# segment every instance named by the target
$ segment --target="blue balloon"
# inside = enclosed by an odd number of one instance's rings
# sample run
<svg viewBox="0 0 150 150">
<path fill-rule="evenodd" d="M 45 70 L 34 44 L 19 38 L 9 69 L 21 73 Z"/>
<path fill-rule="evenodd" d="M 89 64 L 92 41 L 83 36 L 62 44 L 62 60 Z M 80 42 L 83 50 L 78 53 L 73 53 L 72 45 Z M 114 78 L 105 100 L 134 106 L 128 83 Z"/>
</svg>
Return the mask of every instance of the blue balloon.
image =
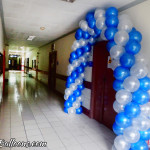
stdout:
<svg viewBox="0 0 150 150">
<path fill-rule="evenodd" d="M 118 16 L 118 10 L 114 7 L 109 7 L 106 11 L 106 17 L 111 16 Z"/>
<path fill-rule="evenodd" d="M 118 80 L 123 80 L 130 75 L 130 73 L 129 69 L 119 66 L 120 67 L 117 67 L 114 71 L 114 77 Z"/>
<path fill-rule="evenodd" d="M 122 135 L 124 130 L 124 128 L 119 126 L 115 123 L 113 125 L 113 130 L 116 135 Z"/>
<path fill-rule="evenodd" d="M 69 62 L 71 65 L 74 60 L 71 58 L 69 58 Z"/>
<path fill-rule="evenodd" d="M 136 143 L 131 144 L 131 150 L 148 150 L 148 146 L 146 142 L 142 140 L 140 140 Z"/>
<path fill-rule="evenodd" d="M 85 39 L 89 39 L 90 38 L 90 34 L 87 32 L 83 32 L 82 38 L 83 37 Z"/>
<path fill-rule="evenodd" d="M 149 98 L 149 93 L 147 91 L 139 90 L 141 89 L 137 90 L 136 92 L 132 93 L 132 100 L 137 103 L 141 105 L 142 105 L 148 102 L 150 97 Z"/>
<path fill-rule="evenodd" d="M 84 84 L 80 84 L 82 85 L 78 85 L 78 88 L 79 90 L 83 90 L 85 88 Z"/>
<path fill-rule="evenodd" d="M 78 89 L 73 92 L 76 97 L 82 96 L 81 95 L 81 90 Z"/>
<path fill-rule="evenodd" d="M 88 21 L 88 26 L 93 29 L 94 29 L 95 25 L 96 25 L 96 21 L 95 18 L 90 18 Z"/>
<path fill-rule="evenodd" d="M 134 55 L 138 53 L 139 52 L 141 48 L 141 44 L 135 40 L 129 40 L 129 41 L 126 45 L 125 47 L 126 51 L 127 52 Z"/>
<path fill-rule="evenodd" d="M 78 68 L 77 66 L 77 72 L 79 73 L 83 73 L 84 72 L 84 68 L 81 64 Z"/>
<path fill-rule="evenodd" d="M 115 120 L 117 125 L 121 127 L 125 128 L 131 125 L 131 119 L 128 118 L 124 113 L 125 112 L 120 112 L 122 113 L 118 113 L 116 116 Z"/>
<path fill-rule="evenodd" d="M 72 107 L 72 102 L 68 100 L 66 100 L 64 104 L 65 107 L 67 108 Z"/>
<path fill-rule="evenodd" d="M 85 52 L 90 52 L 91 50 L 91 45 L 89 44 L 85 45 L 87 46 L 82 47 L 82 48 L 85 54 Z"/>
<path fill-rule="evenodd" d="M 76 33 L 75 34 L 75 38 L 78 40 L 80 40 L 82 37 L 83 32 L 82 29 L 77 29 Z"/>
<path fill-rule="evenodd" d="M 71 77 L 74 79 L 78 78 L 79 77 L 79 73 L 76 71 L 74 71 L 71 73 Z"/>
<path fill-rule="evenodd" d="M 91 61 L 89 61 L 88 64 L 89 67 L 93 67 L 93 62 Z"/>
<path fill-rule="evenodd" d="M 68 113 L 68 108 L 64 107 L 64 112 L 67 113 Z"/>
<path fill-rule="evenodd" d="M 83 62 L 80 64 L 84 67 L 87 67 L 88 66 L 88 62 Z"/>
<path fill-rule="evenodd" d="M 116 91 L 118 91 L 124 88 L 123 85 L 123 81 L 118 80 L 114 80 L 113 85 L 113 89 Z"/>
<path fill-rule="evenodd" d="M 113 41 L 109 41 L 106 46 L 106 47 L 108 51 L 109 53 L 110 51 L 110 49 L 115 45 L 117 44 Z"/>
<path fill-rule="evenodd" d="M 135 58 L 134 55 L 128 53 L 124 53 L 120 58 L 120 62 L 123 67 L 125 67 L 129 68 L 133 66 L 135 62 Z"/>
<path fill-rule="evenodd" d="M 73 95 L 70 95 L 68 99 L 70 102 L 75 102 L 76 101 L 76 97 L 73 93 Z"/>
<path fill-rule="evenodd" d="M 83 49 L 78 48 L 76 51 L 76 53 L 78 58 L 82 56 L 83 54 Z"/>
<path fill-rule="evenodd" d="M 115 29 L 118 25 L 119 21 L 117 16 L 108 16 L 106 19 L 105 23 L 107 27 L 115 27 Z"/>
<path fill-rule="evenodd" d="M 116 33 L 118 30 L 119 29 L 112 27 L 108 27 L 110 28 L 107 28 L 105 32 L 105 36 L 107 40 L 114 40 L 114 37 Z"/>
<path fill-rule="evenodd" d="M 134 118 L 138 116 L 139 115 L 141 111 L 140 112 L 140 107 L 137 103 L 133 102 L 128 103 L 125 107 L 124 110 L 125 115 L 130 118 Z"/>
<path fill-rule="evenodd" d="M 76 114 L 81 114 L 83 111 L 82 107 L 80 107 L 76 109 Z"/>
<path fill-rule="evenodd" d="M 140 89 L 144 91 L 146 91 L 150 90 L 150 78 L 149 77 L 145 77 L 141 79 L 139 79 L 140 83 Z"/>
<path fill-rule="evenodd" d="M 129 33 L 129 39 L 132 40 L 136 40 L 137 42 L 141 42 L 142 40 L 142 35 L 139 31 L 133 30 Z"/>
<path fill-rule="evenodd" d="M 88 23 L 90 19 L 93 18 L 94 18 L 94 12 L 92 10 L 90 13 L 89 11 L 86 15 L 86 20 Z"/>
<path fill-rule="evenodd" d="M 144 131 L 140 131 L 140 139 L 143 140 L 147 141 L 150 140 L 150 127 L 148 130 Z"/>
<path fill-rule="evenodd" d="M 99 30 L 95 25 L 94 31 L 96 35 L 93 37 L 98 38 L 100 36 L 101 32 L 101 30 Z"/>
<path fill-rule="evenodd" d="M 75 51 L 73 51 L 72 53 L 71 51 L 70 58 L 73 60 L 78 59 L 78 57 Z"/>
<path fill-rule="evenodd" d="M 74 83 L 75 80 L 70 76 L 67 78 L 67 83 L 71 83 L 69 84 Z"/>
<path fill-rule="evenodd" d="M 65 83 L 66 88 L 69 88 L 70 87 L 71 83 L 66 82 L 66 85 Z"/>
</svg>

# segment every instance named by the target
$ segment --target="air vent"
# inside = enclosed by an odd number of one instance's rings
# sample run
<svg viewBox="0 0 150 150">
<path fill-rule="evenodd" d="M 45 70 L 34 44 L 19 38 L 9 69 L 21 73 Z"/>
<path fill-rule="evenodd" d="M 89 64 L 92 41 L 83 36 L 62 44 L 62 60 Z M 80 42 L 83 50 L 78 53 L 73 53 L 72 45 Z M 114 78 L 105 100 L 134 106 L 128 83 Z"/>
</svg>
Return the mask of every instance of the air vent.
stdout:
<svg viewBox="0 0 150 150">
<path fill-rule="evenodd" d="M 72 3 L 76 0 L 61 0 L 63 1 Z"/>
</svg>

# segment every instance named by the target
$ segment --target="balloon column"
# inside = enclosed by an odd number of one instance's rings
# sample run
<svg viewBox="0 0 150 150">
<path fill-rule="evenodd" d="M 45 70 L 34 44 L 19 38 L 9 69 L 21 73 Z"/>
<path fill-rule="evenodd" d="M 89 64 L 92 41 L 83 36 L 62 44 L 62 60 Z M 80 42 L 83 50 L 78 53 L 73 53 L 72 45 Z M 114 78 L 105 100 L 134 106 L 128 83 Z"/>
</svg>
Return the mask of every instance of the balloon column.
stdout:
<svg viewBox="0 0 150 150">
<path fill-rule="evenodd" d="M 76 40 L 72 46 L 72 51 L 70 55 L 69 61 L 68 72 L 67 71 L 68 76 L 66 84 L 66 88 L 64 98 L 66 100 L 64 110 L 66 113 L 73 114 L 82 114 L 82 109 L 81 105 L 83 100 L 82 95 L 82 91 L 84 88 L 83 79 L 84 81 L 84 71 L 88 64 L 88 58 L 91 52 L 92 48 L 96 41 L 103 40 L 108 40 L 107 46 L 107 50 L 108 50 L 112 59 L 111 67 L 114 71 L 115 80 L 112 87 L 116 90 L 116 99 L 113 105 L 114 110 L 118 113 L 115 119 L 115 122 L 113 126 L 113 131 L 117 136 L 114 141 L 114 144 L 111 150 L 148 150 L 148 146 L 146 141 L 150 139 L 150 110 L 149 95 L 148 90 L 150 90 L 150 78 L 146 75 L 148 74 L 148 70 L 146 66 L 146 62 L 141 53 L 141 43 L 142 37 L 141 33 L 134 28 L 132 23 L 130 19 L 127 15 L 118 15 L 118 11 L 115 7 L 111 7 L 106 10 L 101 9 L 97 9 L 93 11 L 87 13 L 85 20 L 80 21 L 79 26 L 80 28 L 76 31 L 75 36 Z"/>
</svg>

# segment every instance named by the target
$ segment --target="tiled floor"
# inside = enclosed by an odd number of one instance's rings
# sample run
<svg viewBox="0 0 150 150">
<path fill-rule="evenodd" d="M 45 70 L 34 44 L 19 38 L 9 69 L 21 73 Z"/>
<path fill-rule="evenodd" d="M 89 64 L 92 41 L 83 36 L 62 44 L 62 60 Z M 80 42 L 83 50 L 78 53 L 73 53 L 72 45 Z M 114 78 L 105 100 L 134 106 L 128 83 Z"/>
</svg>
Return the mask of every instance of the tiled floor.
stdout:
<svg viewBox="0 0 150 150">
<path fill-rule="evenodd" d="M 47 148 L 30 148 L 30 150 L 111 150 L 111 148 L 115 136 L 109 129 L 84 115 L 70 116 L 64 113 L 62 109 L 63 107 L 63 100 L 58 96 L 53 93 L 49 92 L 43 85 L 33 79 L 28 77 L 22 72 L 9 72 L 9 81 L 6 87 L 6 95 L 1 106 L 0 121 L 0 139 L 4 139 L 8 141 L 12 138 L 16 138 L 16 141 L 47 141 Z M 11 150 L 29 150 L 28 148 L 11 148 Z M 9 148 L 1 148 L 4 150 L 6 149 L 9 150 Z"/>
</svg>

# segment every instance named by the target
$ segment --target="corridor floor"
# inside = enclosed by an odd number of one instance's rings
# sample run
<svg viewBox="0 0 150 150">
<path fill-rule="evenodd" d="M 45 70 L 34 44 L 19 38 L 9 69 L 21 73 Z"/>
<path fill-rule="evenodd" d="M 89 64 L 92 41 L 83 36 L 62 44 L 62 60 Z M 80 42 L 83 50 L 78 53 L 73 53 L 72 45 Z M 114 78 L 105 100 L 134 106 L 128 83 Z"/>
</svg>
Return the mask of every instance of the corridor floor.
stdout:
<svg viewBox="0 0 150 150">
<path fill-rule="evenodd" d="M 63 112 L 63 99 L 55 94 L 48 91 L 45 86 L 38 82 L 34 79 L 29 77 L 22 72 L 11 71 L 9 74 L 9 81 L 6 87 L 5 96 L 1 105 L 0 116 L 0 139 L 4 139 L 6 141 L 10 141 L 10 138 L 14 138 L 18 141 L 31 141 L 29 142 L 38 141 L 47 141 L 47 148 L 39 148 L 35 147 L 29 148 L 11 148 L 11 150 L 73 150 L 110 150 L 115 136 L 111 130 L 100 124 L 94 120 L 89 118 L 85 114 L 74 116 L 70 116 Z M 3 146 L 2 150 L 10 150 L 10 148 L 4 148 Z"/>
</svg>

